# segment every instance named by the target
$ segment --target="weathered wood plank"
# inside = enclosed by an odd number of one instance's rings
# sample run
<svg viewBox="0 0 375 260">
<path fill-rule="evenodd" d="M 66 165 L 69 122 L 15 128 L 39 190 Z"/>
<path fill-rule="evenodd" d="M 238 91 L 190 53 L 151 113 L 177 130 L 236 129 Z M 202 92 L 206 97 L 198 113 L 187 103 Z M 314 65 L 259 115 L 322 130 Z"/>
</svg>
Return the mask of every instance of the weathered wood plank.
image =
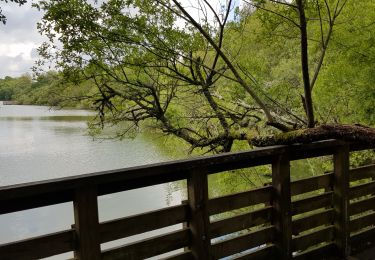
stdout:
<svg viewBox="0 0 375 260">
<path fill-rule="evenodd" d="M 224 212 L 233 210 L 258 204 L 264 203 L 269 204 L 271 199 L 272 191 L 272 186 L 266 186 L 264 187 L 248 191 L 237 193 L 215 198 L 208 200 L 208 211 L 210 215 L 218 214 Z"/>
<path fill-rule="evenodd" d="M 254 226 L 263 224 L 271 222 L 272 208 L 273 207 L 269 206 L 264 208 L 250 212 L 242 214 L 232 217 L 212 222 L 210 226 L 211 238 L 222 236 L 231 233 L 246 229 Z"/>
<path fill-rule="evenodd" d="M 222 258 L 228 256 L 250 249 L 263 245 L 270 242 L 274 241 L 275 237 L 275 226 L 270 226 L 242 235 L 238 236 L 234 238 L 221 241 L 212 245 L 212 256 L 216 259 Z"/>
<path fill-rule="evenodd" d="M 353 199 L 368 195 L 373 194 L 375 190 L 375 181 L 374 181 L 354 186 L 350 188 L 350 199 Z"/>
<path fill-rule="evenodd" d="M 46 192 L 41 194 L 33 195 L 29 196 L 31 197 L 26 197 L 7 199 L 2 200 L 0 197 L 0 215 L 19 211 L 31 209 L 46 206 L 58 204 L 73 201 L 74 197 L 74 190 L 64 190 L 66 191 L 52 192 Z"/>
<path fill-rule="evenodd" d="M 102 260 L 121 260 L 125 259 L 130 260 L 142 259 L 151 257 L 182 248 L 190 244 L 190 230 L 187 228 L 181 230 L 172 232 L 158 236 L 146 239 L 140 241 L 110 249 L 102 251 Z"/>
<path fill-rule="evenodd" d="M 370 165 L 357 168 L 353 169 L 350 170 L 350 182 L 355 181 L 363 179 L 371 178 L 375 178 L 375 165 L 373 164 L 374 165 Z"/>
<path fill-rule="evenodd" d="M 79 260 L 100 260 L 100 240 L 99 227 L 98 214 L 97 191 L 95 186 L 88 185 L 76 190 L 75 195 L 74 204 L 74 211 L 75 227 L 77 242 L 77 247 L 74 253 L 75 257 Z"/>
<path fill-rule="evenodd" d="M 361 143 L 349 143 L 350 147 L 350 150 L 351 152 L 356 151 L 367 150 L 371 149 L 375 149 L 374 144 L 368 143 L 367 144 Z"/>
<path fill-rule="evenodd" d="M 334 214 L 334 210 L 332 209 L 327 209 L 323 211 L 318 213 L 306 216 L 300 217 L 297 219 L 293 220 L 292 225 L 292 232 L 294 235 L 298 235 L 300 233 L 304 231 L 324 225 L 329 225 L 333 222 Z"/>
<path fill-rule="evenodd" d="M 4 260 L 25 259 L 38 259 L 69 252 L 74 250 L 74 230 L 68 230 L 59 232 L 42 236 L 32 238 L 14 242 L 0 245 L 0 259 Z"/>
<path fill-rule="evenodd" d="M 350 231 L 353 232 L 358 231 L 364 228 L 375 225 L 375 212 L 368 214 L 354 219 L 350 221 Z"/>
<path fill-rule="evenodd" d="M 298 260 L 309 260 L 328 259 L 332 259 L 329 257 L 333 257 L 337 256 L 337 248 L 336 244 L 332 243 L 328 243 L 305 251 L 304 252 L 298 253 L 293 257 L 293 259 Z M 336 259 L 335 257 L 331 260 Z"/>
<path fill-rule="evenodd" d="M 104 222 L 100 224 L 100 231 L 101 243 L 103 243 L 122 238 L 142 233 L 161 228 L 181 223 L 187 220 L 188 209 L 188 205 L 180 205 L 153 211 L 123 218 L 118 219 Z"/>
<path fill-rule="evenodd" d="M 375 210 L 375 197 L 371 197 L 358 201 L 356 201 L 350 204 L 349 207 L 349 211 L 350 215 L 354 215 L 358 214 L 363 213 L 370 210 Z"/>
<path fill-rule="evenodd" d="M 290 160 L 298 160 L 303 159 L 323 156 L 328 155 L 332 155 L 335 151 L 341 144 L 342 146 L 342 141 L 338 140 L 335 140 L 331 139 L 333 140 L 328 140 L 310 143 L 308 144 L 294 144 L 289 146 L 290 152 Z"/>
<path fill-rule="evenodd" d="M 190 211 L 190 215 L 187 222 L 191 232 L 191 244 L 188 246 L 193 255 L 195 259 L 209 259 L 210 253 L 210 234 L 209 223 L 210 225 L 208 210 L 208 180 L 207 173 L 203 171 L 191 171 L 187 180 L 188 203 Z"/>
<path fill-rule="evenodd" d="M 334 219 L 335 233 L 335 241 L 334 241 L 337 246 L 339 253 L 339 257 L 346 259 L 350 254 L 350 247 L 349 243 L 350 235 L 349 222 L 350 218 L 349 209 L 349 170 L 350 166 L 349 161 L 349 145 L 344 144 L 334 153 L 333 164 L 334 162 L 333 195 L 333 206 L 335 213 Z"/>
<path fill-rule="evenodd" d="M 307 212 L 323 208 L 331 207 L 333 198 L 333 192 L 331 191 L 323 194 L 317 195 L 302 199 L 299 199 L 292 202 L 292 211 L 293 215 L 301 214 Z"/>
<path fill-rule="evenodd" d="M 312 246 L 317 245 L 320 243 L 327 242 L 331 242 L 334 237 L 334 226 L 330 225 L 332 226 L 323 227 L 316 231 L 294 237 L 292 241 L 293 249 L 293 251 L 301 251 L 306 249 Z"/>
<path fill-rule="evenodd" d="M 216 155 L 185 159 L 133 167 L 87 174 L 73 176 L 56 179 L 0 187 L 0 200 L 1 202 L 18 198 L 29 198 L 33 196 L 44 194 L 49 192 L 56 193 L 63 191 L 69 190 L 73 191 L 77 188 L 86 184 L 99 185 L 98 190 L 98 196 L 120 191 L 115 188 L 111 191 L 110 187 L 118 182 L 123 183 L 138 179 L 143 181 L 144 185 L 140 182 L 137 188 L 146 186 L 159 184 L 146 181 L 156 176 L 160 176 L 167 182 L 181 179 L 185 179 L 190 171 L 196 169 L 206 169 L 209 174 L 229 170 L 266 164 L 271 163 L 274 155 L 281 154 L 285 150 L 285 146 L 270 147 L 255 149 L 248 151 L 228 153 Z"/>
<path fill-rule="evenodd" d="M 183 160 L 129 168 L 110 171 L 100 172 L 44 181 L 0 187 L 0 214 L 7 213 L 72 201 L 74 196 L 74 190 L 89 183 L 98 186 L 98 195 L 102 195 L 178 180 L 186 179 L 189 171 L 193 169 L 207 169 L 208 174 L 228 170 L 267 164 L 272 162 L 273 157 L 284 152 L 288 148 L 291 154 L 289 159 L 294 160 L 326 154 L 333 154 L 332 149 L 336 148 L 342 143 L 334 140 L 328 140 L 316 143 L 293 145 L 289 147 L 281 146 L 262 148 L 244 152 L 229 153 Z M 355 144 L 351 144 L 351 150 L 366 149 L 374 149 L 373 145 L 362 145 L 358 148 Z"/>
<path fill-rule="evenodd" d="M 230 153 L 162 163 L 94 173 L 68 177 L 58 179 L 34 182 L 30 183 L 6 186 L 0 188 L 0 205 L 4 205 L 8 201 L 8 206 L 12 205 L 11 201 L 17 201 L 19 205 L 23 205 L 14 209 L 0 210 L 1 214 L 27 209 L 72 201 L 74 190 L 89 183 L 98 186 L 98 195 L 102 195 L 137 188 L 178 180 L 186 178 L 189 171 L 193 169 L 207 169 L 209 174 L 227 170 L 235 169 L 254 166 L 268 164 L 272 162 L 274 156 L 281 154 L 287 149 L 286 146 L 271 147 L 256 149 L 250 151 Z M 305 158 L 318 152 L 325 154 L 341 143 L 334 140 L 329 140 L 310 144 L 293 145 L 287 148 L 291 151 L 291 160 Z M 48 201 L 47 199 L 42 203 L 29 204 L 34 202 L 36 198 L 41 198 L 48 195 Z M 374 147 L 366 147 L 367 150 Z"/>
<path fill-rule="evenodd" d="M 272 199 L 272 205 L 274 209 L 274 212 L 272 221 L 275 227 L 276 233 L 276 238 L 274 242 L 278 250 L 278 258 L 280 259 L 289 260 L 292 256 L 292 250 L 291 246 L 292 236 L 292 227 L 291 200 L 290 167 L 289 155 L 290 154 L 286 153 L 277 157 L 276 158 L 272 165 L 272 184 L 274 191 Z"/>
<path fill-rule="evenodd" d="M 321 189 L 325 189 L 328 190 L 332 183 L 332 178 L 333 174 L 332 173 L 328 173 L 326 174 L 325 174 L 308 178 L 292 182 L 291 185 L 291 195 L 293 196 L 313 191 Z"/>
<path fill-rule="evenodd" d="M 273 244 L 267 244 L 267 245 L 261 248 L 251 252 L 244 254 L 242 254 L 236 257 L 230 258 L 233 260 L 258 260 L 273 259 L 277 259 L 276 250 L 276 246 Z"/>
</svg>

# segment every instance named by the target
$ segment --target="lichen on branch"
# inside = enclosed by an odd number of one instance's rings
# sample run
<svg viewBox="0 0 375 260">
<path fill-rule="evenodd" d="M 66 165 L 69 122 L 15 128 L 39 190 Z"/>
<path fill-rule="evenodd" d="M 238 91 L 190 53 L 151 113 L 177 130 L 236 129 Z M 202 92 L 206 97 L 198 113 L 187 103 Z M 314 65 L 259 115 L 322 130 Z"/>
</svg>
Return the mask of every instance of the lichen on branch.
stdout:
<svg viewBox="0 0 375 260">
<path fill-rule="evenodd" d="M 360 125 L 351 125 L 331 124 L 326 125 L 321 125 L 314 128 L 302 129 L 297 130 L 284 133 L 277 134 L 272 136 L 266 136 L 256 137 L 249 140 L 249 143 L 254 146 L 260 147 L 276 145 L 288 145 L 298 143 L 309 143 L 323 140 L 332 139 L 336 139 L 350 142 L 363 143 L 375 143 L 375 128 L 371 128 L 366 126 Z"/>
</svg>

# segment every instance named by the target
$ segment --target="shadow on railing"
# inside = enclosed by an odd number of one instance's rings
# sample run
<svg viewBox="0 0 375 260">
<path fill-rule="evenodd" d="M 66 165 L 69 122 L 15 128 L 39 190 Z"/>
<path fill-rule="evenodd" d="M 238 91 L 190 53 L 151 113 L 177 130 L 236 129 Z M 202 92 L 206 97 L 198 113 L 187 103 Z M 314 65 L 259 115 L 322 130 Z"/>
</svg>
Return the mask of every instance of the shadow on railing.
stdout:
<svg viewBox="0 0 375 260">
<path fill-rule="evenodd" d="M 332 256 L 343 258 L 362 251 L 371 246 L 375 238 L 375 195 L 375 165 L 349 170 L 350 151 L 370 149 L 374 147 L 346 143 L 334 140 L 329 140 L 310 144 L 286 146 L 278 146 L 236 153 L 232 153 L 104 172 L 39 182 L 4 187 L 0 188 L 0 214 L 8 213 L 66 202 L 73 201 L 75 222 L 71 229 L 52 234 L 0 245 L 0 259 L 38 259 L 73 251 L 76 259 L 144 259 L 182 248 L 181 252 L 164 259 L 218 259 L 230 256 L 234 259 L 319 259 Z M 180 205 L 165 208 L 132 216 L 99 223 L 97 196 L 170 182 L 178 180 L 187 180 L 188 200 Z M 272 165 L 272 184 L 244 192 L 208 199 L 208 174 L 261 165 Z M 290 161 L 321 156 L 333 155 L 334 172 L 292 182 L 290 180 Z M 121 246 L 101 251 L 100 247 L 103 243 L 182 223 L 181 228 L 175 231 Z M 234 216 L 214 221 L 209 216 L 241 208 L 250 209 Z M 363 179 L 362 184 L 353 185 Z M 255 210 L 249 206 L 258 205 Z"/>
</svg>

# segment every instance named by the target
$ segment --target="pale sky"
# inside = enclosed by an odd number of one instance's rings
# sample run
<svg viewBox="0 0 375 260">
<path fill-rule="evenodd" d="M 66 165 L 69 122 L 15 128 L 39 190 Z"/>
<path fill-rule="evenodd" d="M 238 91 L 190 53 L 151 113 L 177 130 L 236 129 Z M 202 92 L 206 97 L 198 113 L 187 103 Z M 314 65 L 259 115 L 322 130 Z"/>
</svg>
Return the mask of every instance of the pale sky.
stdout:
<svg viewBox="0 0 375 260">
<path fill-rule="evenodd" d="M 31 7 L 31 1 L 22 6 L 12 3 L 5 3 L 4 1 L 0 1 L 0 6 L 7 18 L 7 23 L 4 25 L 0 24 L 0 78 L 7 76 L 19 76 L 26 73 L 31 73 L 31 68 L 38 56 L 37 53 L 37 49 L 46 38 L 42 37 L 37 30 L 37 22 L 42 18 L 42 13 Z M 226 0 L 213 0 L 209 2 L 216 7 L 220 6 L 218 3 Z M 182 0 L 183 4 L 193 3 L 197 0 Z"/>
<path fill-rule="evenodd" d="M 0 1 L 0 6 L 7 18 L 7 21 L 6 25 L 0 24 L 0 78 L 7 76 L 19 76 L 27 72 L 31 73 L 31 69 L 37 56 L 36 48 L 42 43 L 44 38 L 37 31 L 36 23 L 40 20 L 42 15 L 35 8 L 31 8 L 31 4 L 30 2 L 20 7 L 16 4 L 12 3 L 5 3 L 4 1 Z"/>
</svg>

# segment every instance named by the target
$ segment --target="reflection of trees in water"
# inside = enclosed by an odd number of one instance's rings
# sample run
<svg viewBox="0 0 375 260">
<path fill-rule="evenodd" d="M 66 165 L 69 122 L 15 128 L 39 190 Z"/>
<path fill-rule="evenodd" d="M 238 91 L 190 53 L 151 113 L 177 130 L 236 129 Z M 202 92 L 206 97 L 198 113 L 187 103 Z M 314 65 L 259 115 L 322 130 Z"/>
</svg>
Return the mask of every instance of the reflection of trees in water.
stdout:
<svg viewBox="0 0 375 260">
<path fill-rule="evenodd" d="M 186 200 L 187 200 L 187 190 L 186 181 L 182 180 L 180 181 L 172 182 L 168 183 L 165 185 L 166 189 L 166 203 L 168 206 L 173 204 L 175 203 L 173 203 L 176 198 L 176 197 L 180 197 L 182 202 Z M 178 193 L 178 195 L 175 194 Z"/>
</svg>

